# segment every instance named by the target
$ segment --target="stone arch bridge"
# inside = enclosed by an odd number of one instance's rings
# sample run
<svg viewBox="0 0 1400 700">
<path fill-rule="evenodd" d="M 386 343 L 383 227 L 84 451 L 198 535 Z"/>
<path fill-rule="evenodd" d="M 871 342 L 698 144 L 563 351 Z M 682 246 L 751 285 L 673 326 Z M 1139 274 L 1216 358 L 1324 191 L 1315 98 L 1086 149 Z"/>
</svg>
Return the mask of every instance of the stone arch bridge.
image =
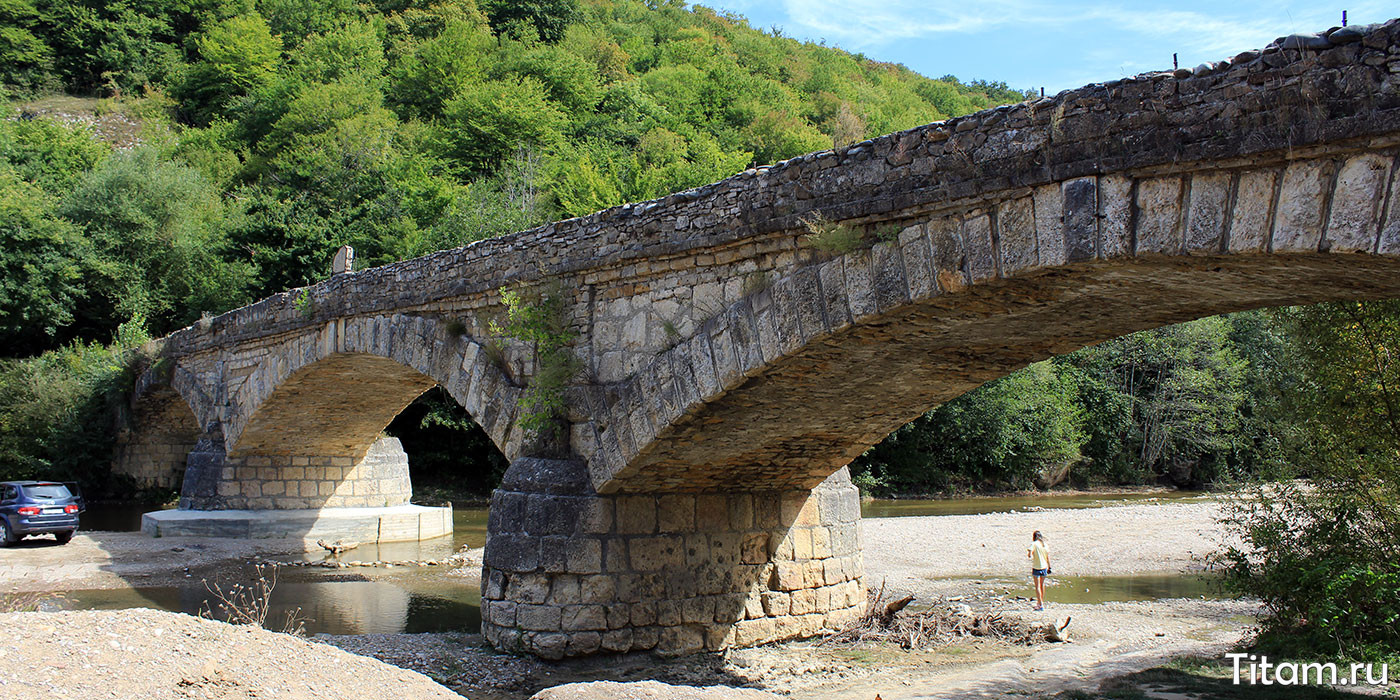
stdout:
<svg viewBox="0 0 1400 700">
<path fill-rule="evenodd" d="M 1138 330 L 1240 309 L 1400 295 L 1400 22 L 1290 40 L 1193 70 L 1147 74 L 933 124 L 748 171 L 712 185 L 366 271 L 340 275 L 219 316 L 169 336 L 135 392 L 135 427 L 125 438 L 119 464 L 149 480 L 182 484 L 186 510 L 243 510 L 389 507 L 407 502 L 410 489 L 402 450 L 380 431 L 416 396 L 437 384 L 465 407 L 513 463 L 492 502 L 483 586 L 483 627 L 492 644 L 552 656 L 648 649 L 677 654 L 805 635 L 850 619 L 864 605 L 857 494 L 842 467 L 889 432 L 943 401 L 1034 361 Z M 518 399 L 534 372 L 527 349 L 492 335 L 489 321 L 501 315 L 503 286 L 558 281 L 582 371 L 567 391 L 569 460 L 530 455 Z M 852 250 L 825 250 L 806 234 L 818 215 L 826 228 L 865 236 Z"/>
</svg>

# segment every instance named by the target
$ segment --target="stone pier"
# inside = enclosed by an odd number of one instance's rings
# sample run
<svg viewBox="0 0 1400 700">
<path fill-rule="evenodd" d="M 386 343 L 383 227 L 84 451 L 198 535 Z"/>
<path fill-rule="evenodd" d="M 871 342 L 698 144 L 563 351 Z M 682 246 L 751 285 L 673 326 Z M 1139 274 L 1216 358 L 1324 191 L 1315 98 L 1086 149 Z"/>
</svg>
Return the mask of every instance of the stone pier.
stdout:
<svg viewBox="0 0 1400 700">
<path fill-rule="evenodd" d="M 824 629 L 837 629 L 861 615 L 865 602 L 859 535 L 859 494 L 843 468 L 812 491 L 780 491 L 598 495 L 588 481 L 585 465 L 574 460 L 516 459 L 492 499 L 483 579 L 483 634 L 496 648 L 525 651 L 550 659 L 600 652 L 652 651 L 666 656 L 810 636 Z"/>
<path fill-rule="evenodd" d="M 409 504 L 412 494 L 407 457 L 398 438 L 385 437 L 374 441 L 363 457 L 288 455 L 252 455 L 232 458 L 224 454 L 218 436 L 207 436 L 196 443 L 189 456 L 179 510 L 150 512 L 143 517 L 143 531 L 156 537 L 189 535 L 249 538 L 295 537 L 363 542 L 380 542 L 430 539 L 452 533 L 451 508 L 426 507 Z"/>
</svg>

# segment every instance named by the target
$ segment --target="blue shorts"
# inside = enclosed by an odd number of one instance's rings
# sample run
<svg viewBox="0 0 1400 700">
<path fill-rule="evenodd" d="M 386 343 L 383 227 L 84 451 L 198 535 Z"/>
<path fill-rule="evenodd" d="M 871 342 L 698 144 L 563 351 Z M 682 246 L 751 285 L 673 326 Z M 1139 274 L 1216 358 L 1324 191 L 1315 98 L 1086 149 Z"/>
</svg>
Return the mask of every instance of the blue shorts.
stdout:
<svg viewBox="0 0 1400 700">
<path fill-rule="evenodd" d="M 1045 577 L 1048 575 L 1049 569 L 1032 569 L 1031 575 L 1034 577 Z"/>
</svg>

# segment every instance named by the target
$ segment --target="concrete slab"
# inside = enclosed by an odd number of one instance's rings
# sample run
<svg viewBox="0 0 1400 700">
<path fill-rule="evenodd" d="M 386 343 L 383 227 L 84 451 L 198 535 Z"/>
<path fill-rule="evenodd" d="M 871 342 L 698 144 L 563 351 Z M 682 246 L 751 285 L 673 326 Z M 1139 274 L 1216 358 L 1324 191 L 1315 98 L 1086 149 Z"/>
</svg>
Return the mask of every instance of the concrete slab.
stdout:
<svg viewBox="0 0 1400 700">
<path fill-rule="evenodd" d="M 153 537 L 189 536 L 245 539 L 294 538 L 354 541 L 364 543 L 425 540 L 452 534 L 451 507 L 431 507 L 415 505 L 386 507 L 338 508 L 296 510 L 163 510 L 143 514 L 141 531 Z"/>
</svg>

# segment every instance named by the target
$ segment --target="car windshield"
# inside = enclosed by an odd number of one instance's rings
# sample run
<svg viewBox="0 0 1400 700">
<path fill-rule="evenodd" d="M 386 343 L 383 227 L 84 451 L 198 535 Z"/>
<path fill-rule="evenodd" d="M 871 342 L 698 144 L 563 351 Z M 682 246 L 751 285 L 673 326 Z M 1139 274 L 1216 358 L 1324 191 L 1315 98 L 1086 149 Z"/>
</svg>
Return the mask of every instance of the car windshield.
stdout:
<svg viewBox="0 0 1400 700">
<path fill-rule="evenodd" d="M 70 498 L 71 494 L 66 486 L 59 484 L 42 484 L 40 485 L 29 485 L 23 487 L 24 493 L 31 498 L 40 499 L 57 499 Z"/>
</svg>

